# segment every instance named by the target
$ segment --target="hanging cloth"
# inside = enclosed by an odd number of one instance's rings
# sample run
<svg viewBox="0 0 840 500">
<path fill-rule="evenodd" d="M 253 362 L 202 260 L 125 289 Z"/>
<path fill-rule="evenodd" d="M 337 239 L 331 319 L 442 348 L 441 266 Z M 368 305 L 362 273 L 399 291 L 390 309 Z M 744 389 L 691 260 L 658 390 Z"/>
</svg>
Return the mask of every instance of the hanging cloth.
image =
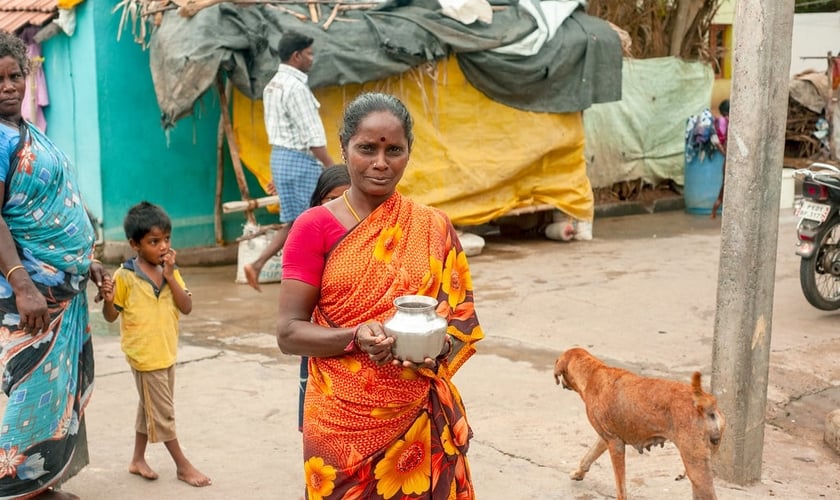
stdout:
<svg viewBox="0 0 840 500">
<path fill-rule="evenodd" d="M 43 67 L 43 58 L 40 44 L 33 39 L 40 27 L 28 27 L 21 32 L 20 37 L 25 43 L 27 50 L 27 55 L 31 62 L 23 102 L 21 108 L 21 113 L 24 119 L 35 125 L 41 132 L 46 133 L 47 124 L 43 108 L 49 104 L 49 99 Z"/>
</svg>

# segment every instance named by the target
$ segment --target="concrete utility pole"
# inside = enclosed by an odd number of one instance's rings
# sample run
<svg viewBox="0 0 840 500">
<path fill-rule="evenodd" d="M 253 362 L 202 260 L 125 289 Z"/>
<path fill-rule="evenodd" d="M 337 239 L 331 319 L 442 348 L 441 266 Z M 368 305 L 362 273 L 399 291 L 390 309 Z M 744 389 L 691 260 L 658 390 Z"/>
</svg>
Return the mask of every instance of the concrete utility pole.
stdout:
<svg viewBox="0 0 840 500">
<path fill-rule="evenodd" d="M 725 480 L 743 485 L 760 480 L 761 471 L 768 379 L 779 209 L 788 91 L 794 0 L 765 1 L 759 0 L 738 0 L 736 4 L 734 60 L 731 99 L 731 124 L 727 141 L 726 182 L 722 228 L 712 373 L 712 389 L 727 420 L 727 426 L 716 463 L 716 473 Z"/>
</svg>

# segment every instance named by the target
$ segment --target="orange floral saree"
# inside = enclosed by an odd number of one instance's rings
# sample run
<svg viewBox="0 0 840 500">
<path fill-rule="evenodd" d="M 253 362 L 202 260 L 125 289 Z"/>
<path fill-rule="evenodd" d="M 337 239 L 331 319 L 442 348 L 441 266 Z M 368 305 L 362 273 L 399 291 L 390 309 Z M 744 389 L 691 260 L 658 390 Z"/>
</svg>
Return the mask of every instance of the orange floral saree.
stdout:
<svg viewBox="0 0 840 500">
<path fill-rule="evenodd" d="M 321 326 L 352 327 L 366 321 L 383 321 L 394 311 L 393 299 L 406 294 L 418 294 L 438 298 L 438 313 L 449 318 L 448 332 L 454 347 L 448 358 L 440 362 L 436 372 L 426 368 L 415 370 L 389 365 L 380 367 L 371 362 L 366 354 L 357 352 L 329 358 L 310 358 L 303 429 L 307 499 L 471 499 L 475 497 L 466 456 L 471 432 L 461 398 L 449 377 L 474 353 L 473 344 L 483 337 L 474 309 L 472 285 L 467 260 L 453 227 L 442 211 L 413 203 L 396 193 L 341 239 L 330 254 L 323 274 L 320 299 L 312 318 Z"/>
</svg>

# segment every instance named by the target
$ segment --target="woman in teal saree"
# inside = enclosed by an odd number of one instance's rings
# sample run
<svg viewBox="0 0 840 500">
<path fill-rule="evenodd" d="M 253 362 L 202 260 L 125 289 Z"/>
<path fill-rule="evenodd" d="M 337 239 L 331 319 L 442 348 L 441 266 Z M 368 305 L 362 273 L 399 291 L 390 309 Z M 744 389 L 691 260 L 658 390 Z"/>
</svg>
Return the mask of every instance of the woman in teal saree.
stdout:
<svg viewBox="0 0 840 500">
<path fill-rule="evenodd" d="M 38 129 L 21 118 L 20 112 L 28 64 L 22 42 L 11 34 L 0 32 L 0 215 L 0 362 L 3 366 L 2 388 L 8 399 L 0 430 L 0 498 L 74 498 L 52 488 L 65 477 L 75 450 L 84 411 L 93 387 L 93 353 L 88 324 L 87 282 L 91 277 L 98 285 L 102 280 L 105 268 L 93 260 L 94 232 L 80 195 L 75 172 L 66 156 Z"/>
</svg>

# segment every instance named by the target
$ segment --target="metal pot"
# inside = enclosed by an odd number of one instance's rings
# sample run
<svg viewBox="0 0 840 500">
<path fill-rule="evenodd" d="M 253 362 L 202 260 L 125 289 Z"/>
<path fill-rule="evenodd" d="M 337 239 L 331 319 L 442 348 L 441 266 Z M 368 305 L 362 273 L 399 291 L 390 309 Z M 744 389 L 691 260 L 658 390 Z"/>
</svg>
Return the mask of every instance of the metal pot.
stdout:
<svg viewBox="0 0 840 500">
<path fill-rule="evenodd" d="M 411 361 L 415 363 L 422 363 L 426 357 L 434 359 L 440 354 L 444 346 L 448 321 L 436 313 L 437 300 L 431 297 L 418 295 L 407 295 L 399 297 L 394 300 L 395 312 L 383 324 L 386 336 L 396 338 L 393 350 L 394 356 L 398 359 Z"/>
</svg>

